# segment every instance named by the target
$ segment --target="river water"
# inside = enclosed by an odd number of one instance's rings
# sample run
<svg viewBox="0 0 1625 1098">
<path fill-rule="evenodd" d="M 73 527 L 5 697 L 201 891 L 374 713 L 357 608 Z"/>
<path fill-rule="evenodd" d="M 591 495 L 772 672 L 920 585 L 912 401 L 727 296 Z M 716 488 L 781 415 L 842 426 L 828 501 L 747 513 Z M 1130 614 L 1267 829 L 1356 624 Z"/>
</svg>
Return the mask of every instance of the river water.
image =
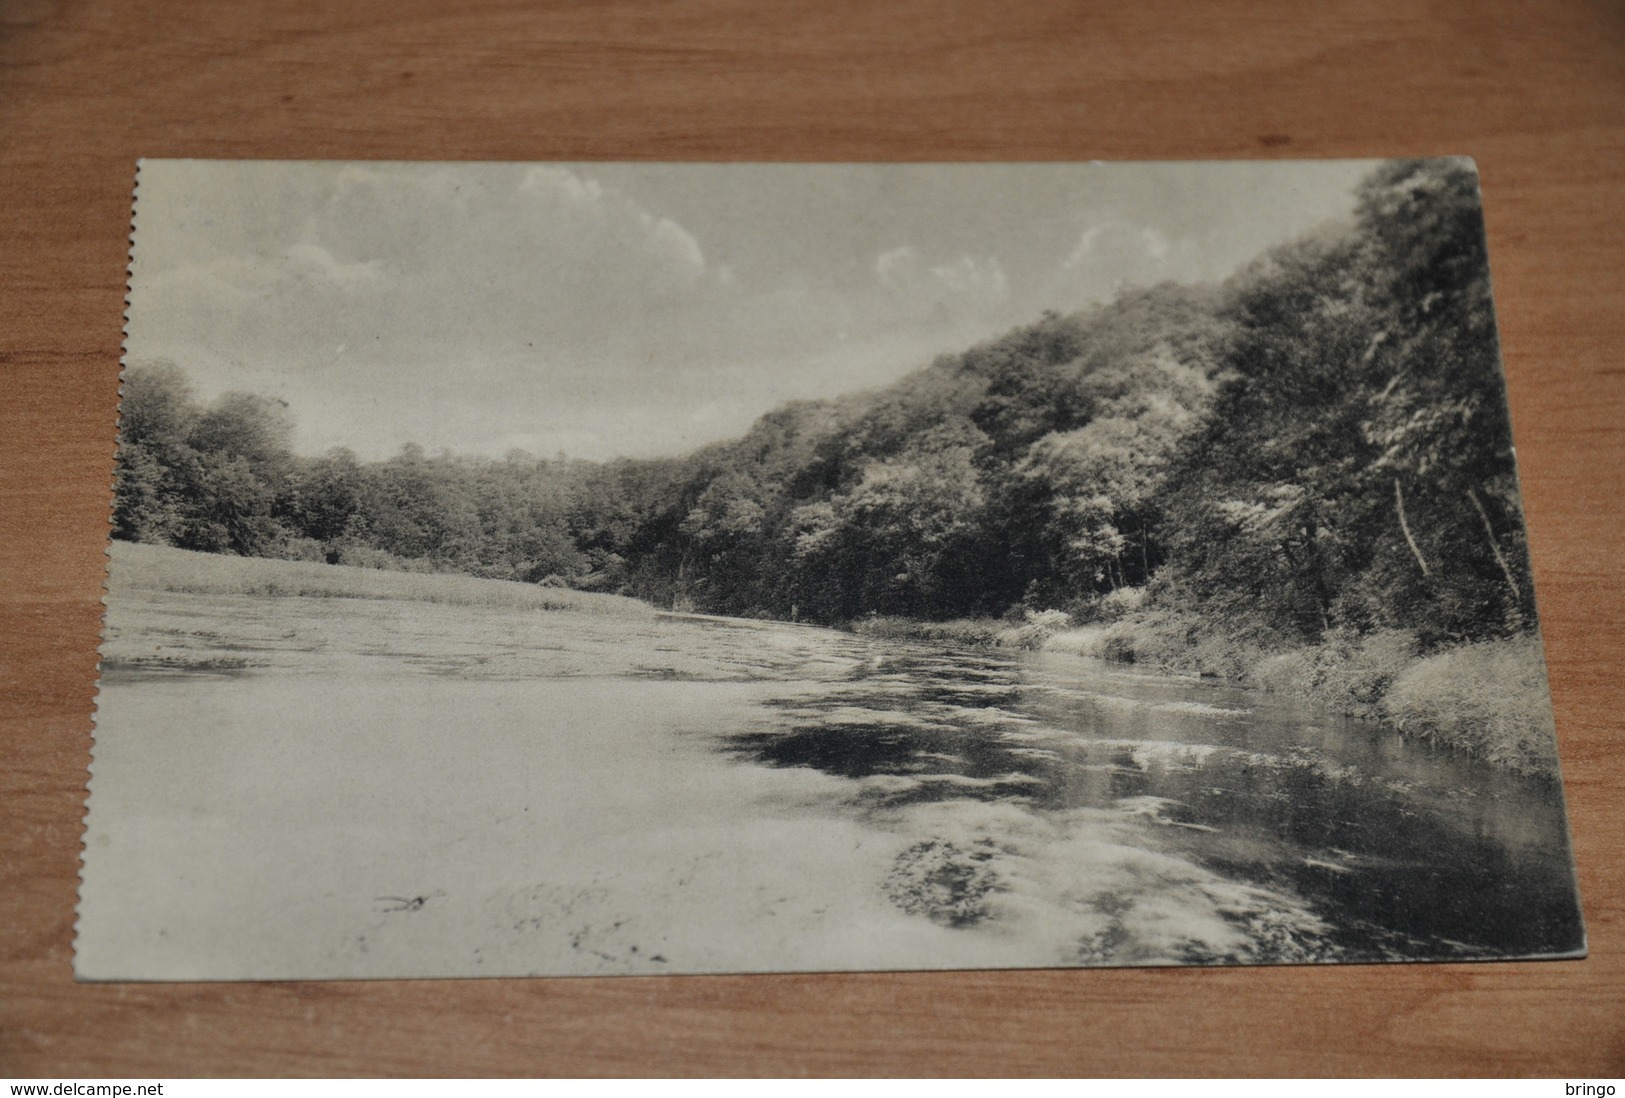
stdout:
<svg viewBox="0 0 1625 1098">
<path fill-rule="evenodd" d="M 1247 934 L 1235 949 L 1216 953 L 1202 940 L 1174 945 L 1178 960 L 1389 960 L 1423 957 L 1502 957 L 1543 953 L 1579 941 L 1564 809 L 1557 788 L 1403 740 L 1387 730 L 1297 701 L 1070 656 L 879 644 L 848 683 L 834 690 L 774 699 L 777 720 L 732 739 L 736 751 L 775 766 L 811 766 L 856 781 L 889 776 L 859 799 L 877 809 L 929 802 L 983 801 L 1015 805 L 1040 817 L 1094 810 L 1132 814 L 1144 822 L 1135 839 L 1148 849 L 1188 859 L 1232 882 L 1265 890 L 1281 898 L 1275 910 L 1225 910 Z M 1107 928 L 1087 960 L 1162 960 L 1118 924 Z M 988 917 L 992 907 L 968 894 L 998 881 L 994 872 L 955 888 L 960 902 L 930 914 L 960 924 Z M 1089 900 L 1108 915 L 1142 900 L 1131 889 Z"/>
<path fill-rule="evenodd" d="M 1408 742 L 1387 730 L 1277 697 L 1060 654 L 944 648 L 807 627 L 686 615 L 592 616 L 356 599 L 254 598 L 127 592 L 110 605 L 80 939 L 81 974 L 149 978 L 608 973 L 1465 959 L 1571 954 L 1584 947 L 1559 787 Z"/>
</svg>

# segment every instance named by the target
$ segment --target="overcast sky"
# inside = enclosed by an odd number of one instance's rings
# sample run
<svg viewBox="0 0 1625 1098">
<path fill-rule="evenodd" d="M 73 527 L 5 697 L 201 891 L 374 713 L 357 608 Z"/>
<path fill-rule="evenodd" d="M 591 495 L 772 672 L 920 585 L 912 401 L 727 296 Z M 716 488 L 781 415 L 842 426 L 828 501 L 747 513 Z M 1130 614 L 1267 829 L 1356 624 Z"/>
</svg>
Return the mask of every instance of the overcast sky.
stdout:
<svg viewBox="0 0 1625 1098">
<path fill-rule="evenodd" d="M 296 448 L 310 454 L 341 445 L 377 459 L 414 440 L 429 450 L 499 455 L 512 448 L 593 458 L 676 454 L 744 431 L 756 417 L 788 399 L 830 396 L 879 385 L 1053 309 L 1067 312 L 1111 297 L 1121 285 L 1217 280 L 1267 247 L 1351 212 L 1353 187 L 1374 162 L 1129 165 L 567 165 L 146 161 L 141 166 L 127 355 L 131 364 L 166 358 L 186 368 L 203 399 L 237 389 L 285 399 L 297 425 Z"/>
</svg>

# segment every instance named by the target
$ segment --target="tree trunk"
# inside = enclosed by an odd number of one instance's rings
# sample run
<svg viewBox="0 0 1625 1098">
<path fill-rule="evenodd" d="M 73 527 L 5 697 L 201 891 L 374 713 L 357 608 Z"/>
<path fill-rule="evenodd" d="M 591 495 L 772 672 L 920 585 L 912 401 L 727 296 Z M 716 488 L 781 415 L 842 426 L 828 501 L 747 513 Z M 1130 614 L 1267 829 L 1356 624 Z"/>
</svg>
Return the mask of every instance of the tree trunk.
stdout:
<svg viewBox="0 0 1625 1098">
<path fill-rule="evenodd" d="M 1487 513 L 1473 488 L 1467 488 L 1466 493 L 1481 521 L 1488 544 L 1511 592 L 1515 606 L 1521 605 L 1521 591 L 1499 546 Z"/>
<path fill-rule="evenodd" d="M 1415 540 L 1409 527 L 1405 510 L 1400 480 L 1395 477 L 1394 484 L 1396 511 L 1400 527 L 1406 542 L 1410 550 L 1417 562 L 1424 577 L 1430 576 L 1430 569 Z"/>
<path fill-rule="evenodd" d="M 1331 599 L 1324 558 L 1318 539 L 1318 517 L 1312 513 L 1302 527 L 1305 540 L 1306 564 L 1310 578 L 1321 630 L 1323 634 L 1330 629 L 1329 612 Z"/>
</svg>

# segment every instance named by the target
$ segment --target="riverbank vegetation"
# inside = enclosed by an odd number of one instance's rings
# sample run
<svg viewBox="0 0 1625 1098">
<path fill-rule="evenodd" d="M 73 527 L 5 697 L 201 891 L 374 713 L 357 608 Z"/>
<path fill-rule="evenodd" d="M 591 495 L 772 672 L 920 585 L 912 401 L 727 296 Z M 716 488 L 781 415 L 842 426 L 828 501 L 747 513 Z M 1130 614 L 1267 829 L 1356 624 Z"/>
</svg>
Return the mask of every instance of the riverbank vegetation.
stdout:
<svg viewBox="0 0 1625 1098">
<path fill-rule="evenodd" d="M 1543 651 L 1537 637 L 1529 634 L 1449 646 L 1424 656 L 1414 634 L 1397 629 L 1363 634 L 1350 630 L 1334 631 L 1316 643 L 1280 651 L 1214 630 L 1198 616 L 1174 611 L 1152 610 L 1130 614 L 1114 622 L 1073 626 L 1067 614 L 1030 614 L 1025 622 L 973 619 L 932 622 L 898 618 L 868 618 L 853 623 L 854 630 L 865 635 L 960 647 L 992 647 L 1052 651 L 1117 662 L 1141 664 L 1161 672 L 1219 679 L 1310 701 L 1341 713 L 1381 722 L 1423 742 L 1471 754 L 1518 773 L 1556 778 L 1557 759 Z"/>
<path fill-rule="evenodd" d="M 1282 650 L 1219 634 L 1192 616 L 1155 612 L 1087 633 L 1085 643 L 1069 650 L 1104 659 L 1144 663 L 1164 671 L 1218 677 L 1274 693 L 1302 697 L 1339 712 L 1383 722 L 1416 739 L 1472 754 L 1519 773 L 1552 777 L 1557 775 L 1556 745 L 1543 652 L 1537 635 L 1529 633 L 1424 649 L 1413 632 L 1383 629 L 1365 635 L 1350 629 L 1333 630 L 1315 643 Z"/>
<path fill-rule="evenodd" d="M 935 621 L 873 615 L 853 621 L 849 627 L 859 635 L 962 647 L 1000 647 L 1033 650 L 1047 648 L 1053 636 L 1071 625 L 1071 619 L 1065 612 L 1052 610 L 1037 612 L 1028 610 L 1007 615 L 1004 620 L 982 619 L 958 619 Z"/>
<path fill-rule="evenodd" d="M 117 589 L 225 596 L 384 599 L 457 606 L 546 611 L 566 611 L 624 616 L 650 616 L 655 610 L 637 599 L 521 583 L 486 580 L 461 575 L 395 571 L 339 565 L 201 553 L 164 546 L 114 542 L 110 548 L 110 581 Z"/>
<path fill-rule="evenodd" d="M 1112 302 L 1055 315 L 935 362 L 889 387 L 831 401 L 793 402 L 767 414 L 743 437 L 670 460 L 597 463 L 517 454 L 498 460 L 427 454 L 415 446 L 376 463 L 339 449 L 317 458 L 294 455 L 287 411 L 269 399 L 235 393 L 201 406 L 175 364 L 133 365 L 126 375 L 114 521 L 116 538 L 210 552 L 483 577 L 638 597 L 660 606 L 835 624 L 950 643 L 1060 646 L 1304 694 L 1524 770 L 1545 732 L 1531 724 L 1545 699 L 1475 174 L 1465 161 L 1390 161 L 1361 185 L 1353 218 L 1266 253 L 1219 285 L 1126 289 Z M 1457 704 L 1461 682 L 1477 683 L 1475 707 Z"/>
</svg>

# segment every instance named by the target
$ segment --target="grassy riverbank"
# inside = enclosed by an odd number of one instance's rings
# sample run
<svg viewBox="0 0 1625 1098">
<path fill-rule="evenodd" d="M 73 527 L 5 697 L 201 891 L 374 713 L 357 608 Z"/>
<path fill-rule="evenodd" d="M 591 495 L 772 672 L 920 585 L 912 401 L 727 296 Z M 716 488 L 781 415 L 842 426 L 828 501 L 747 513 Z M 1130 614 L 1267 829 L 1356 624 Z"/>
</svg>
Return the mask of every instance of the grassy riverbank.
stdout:
<svg viewBox="0 0 1625 1098">
<path fill-rule="evenodd" d="M 1046 647 L 1056 633 L 1070 625 L 1070 618 L 1060 610 L 1027 614 L 1025 619 L 1014 621 L 991 619 L 963 619 L 935 622 L 896 617 L 874 616 L 854 621 L 850 627 L 856 634 L 884 639 L 909 640 L 965 647 L 1000 647 L 1036 650 Z"/>
<path fill-rule="evenodd" d="M 109 588 L 114 591 L 137 590 L 228 596 L 281 596 L 319 598 L 385 599 L 450 605 L 651 617 L 655 609 L 633 598 L 461 575 L 389 571 L 341 565 L 207 553 L 114 540 L 110 547 Z"/>
<path fill-rule="evenodd" d="M 1330 708 L 1381 722 L 1407 736 L 1470 754 L 1517 773 L 1556 776 L 1557 764 L 1543 657 L 1538 638 L 1531 636 L 1474 643 L 1420 655 L 1410 634 L 1389 630 L 1366 635 L 1334 631 L 1320 644 L 1281 651 L 1245 637 L 1213 631 L 1196 615 L 1137 606 L 1112 621 L 1077 625 L 1062 611 L 1029 612 L 1016 618 L 924 622 L 894 617 L 870 617 L 851 624 L 858 635 L 963 647 L 994 647 L 1061 652 L 1147 666 L 1173 673 L 1213 677 L 1283 695 L 1307 698 Z M 632 598 L 451 574 L 408 573 L 307 562 L 242 557 L 115 541 L 111 546 L 110 585 L 114 591 L 165 591 L 200 595 L 372 599 L 490 608 L 649 618 L 656 610 Z"/>
<path fill-rule="evenodd" d="M 981 620 L 914 622 L 897 618 L 868 619 L 852 624 L 858 634 L 954 645 L 1057 651 L 1118 662 L 1142 664 L 1165 672 L 1215 678 L 1283 695 L 1305 698 L 1338 711 L 1380 722 L 1407 736 L 1478 757 L 1516 773 L 1556 777 L 1557 759 L 1543 651 L 1536 635 L 1471 643 L 1423 654 L 1412 635 L 1395 629 L 1365 635 L 1334 631 L 1320 644 L 1283 650 L 1244 637 L 1214 632 L 1198 616 L 1171 611 L 1138 609 L 1114 621 L 1075 626 L 1059 611 L 1029 613 L 1023 621 Z"/>
</svg>

